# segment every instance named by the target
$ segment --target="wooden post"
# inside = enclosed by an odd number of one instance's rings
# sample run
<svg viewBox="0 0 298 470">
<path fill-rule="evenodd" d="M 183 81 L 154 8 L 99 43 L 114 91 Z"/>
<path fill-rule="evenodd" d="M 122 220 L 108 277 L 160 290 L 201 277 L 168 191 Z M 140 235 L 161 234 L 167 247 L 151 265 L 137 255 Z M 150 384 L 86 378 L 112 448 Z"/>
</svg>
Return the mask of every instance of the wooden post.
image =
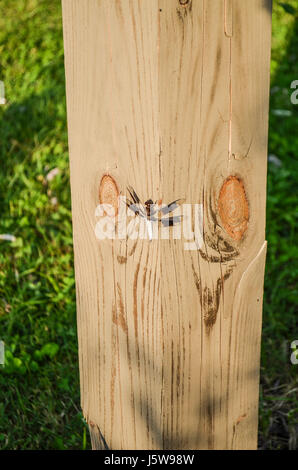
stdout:
<svg viewBox="0 0 298 470">
<path fill-rule="evenodd" d="M 63 10 L 66 77 L 78 321 L 79 351 L 82 408 L 90 429 L 93 448 L 128 449 L 255 449 L 257 444 L 258 398 L 263 280 L 266 251 L 265 226 L 266 173 L 271 24 L 271 2 L 266 0 L 62 0 Z M 94 229 L 104 213 L 96 209 L 99 203 L 108 203 L 119 212 L 118 195 L 127 196 L 130 185 L 143 202 L 150 199 L 167 204 L 181 198 L 184 203 L 203 206 L 203 241 L 196 239 L 194 249 L 187 249 L 185 237 L 178 238 L 179 227 L 184 229 L 190 217 L 185 216 L 169 230 L 170 239 L 135 239 L 131 237 L 99 240 Z M 139 221 L 143 218 L 136 213 L 131 220 Z"/>
</svg>

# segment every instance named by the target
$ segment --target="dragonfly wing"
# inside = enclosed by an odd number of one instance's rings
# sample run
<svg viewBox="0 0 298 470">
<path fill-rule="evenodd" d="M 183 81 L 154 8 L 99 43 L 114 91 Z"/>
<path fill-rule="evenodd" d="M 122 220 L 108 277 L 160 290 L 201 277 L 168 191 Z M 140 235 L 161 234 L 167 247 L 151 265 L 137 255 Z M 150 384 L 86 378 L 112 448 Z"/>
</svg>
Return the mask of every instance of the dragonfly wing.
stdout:
<svg viewBox="0 0 298 470">
<path fill-rule="evenodd" d="M 156 204 L 152 204 L 151 206 L 150 204 L 150 218 L 156 214 L 158 210 L 158 208 Z"/>
<path fill-rule="evenodd" d="M 177 199 L 166 206 L 161 208 L 160 211 L 163 215 L 166 215 L 175 210 L 179 207 L 178 201 L 179 203 L 180 199 Z"/>
<path fill-rule="evenodd" d="M 139 204 L 140 202 L 140 200 L 135 191 L 130 185 L 128 188 L 127 188 L 130 195 L 134 202 L 134 203 Z"/>
<path fill-rule="evenodd" d="M 133 202 L 128 199 L 126 201 L 126 206 L 129 207 L 133 205 Z"/>
<path fill-rule="evenodd" d="M 182 216 L 178 215 L 180 216 L 173 216 L 168 218 L 162 219 L 160 220 L 162 224 L 164 227 L 168 227 L 173 226 L 181 222 Z"/>
<path fill-rule="evenodd" d="M 131 204 L 127 203 L 128 208 L 133 212 L 136 214 L 140 213 L 139 212 L 139 208 L 136 204 L 130 203 Z"/>
<path fill-rule="evenodd" d="M 128 208 L 136 215 L 140 215 L 138 216 L 145 218 L 145 214 L 143 209 L 141 205 L 139 204 L 132 204 L 134 203 L 129 204 L 127 203 Z"/>
</svg>

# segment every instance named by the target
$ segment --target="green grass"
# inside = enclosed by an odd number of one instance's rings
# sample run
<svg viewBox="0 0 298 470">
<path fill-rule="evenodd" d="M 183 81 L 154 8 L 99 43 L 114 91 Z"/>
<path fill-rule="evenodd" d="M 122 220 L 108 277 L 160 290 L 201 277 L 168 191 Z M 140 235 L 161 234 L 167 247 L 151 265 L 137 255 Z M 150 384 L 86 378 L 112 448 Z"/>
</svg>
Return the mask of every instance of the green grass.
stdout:
<svg viewBox="0 0 298 470">
<path fill-rule="evenodd" d="M 277 449 L 298 448 L 298 382 L 297 377 L 298 365 L 292 365 L 290 361 L 291 350 L 290 345 L 292 341 L 298 339 L 297 308 L 298 251 L 296 230 L 297 226 L 297 192 L 298 170 L 297 162 L 298 140 L 298 105 L 291 104 L 290 96 L 293 91 L 290 87 L 293 80 L 298 80 L 298 17 L 287 13 L 275 2 L 273 20 L 271 101 L 270 106 L 269 151 L 270 158 L 268 167 L 267 226 L 266 234 L 268 242 L 268 249 L 265 282 L 262 351 L 261 386 L 259 438 L 260 447 L 266 449 Z M 292 116 L 282 117 L 276 115 L 276 110 L 290 111 Z M 288 2 L 298 13 L 298 0 Z M 277 166 L 274 162 L 274 157 L 278 157 Z"/>
<path fill-rule="evenodd" d="M 0 187 L 0 233 L 15 234 L 16 242 L 0 241 L 0 337 L 5 341 L 7 354 L 7 366 L 0 372 L 0 449 L 80 449 L 89 444 L 89 437 L 86 445 L 86 429 L 79 406 L 79 393 L 72 236 L 66 123 L 63 47 L 60 1 L 20 0 L 16 2 L 2 0 L 0 4 L 0 76 L 5 81 L 7 104 L 0 108 L 1 134 L 0 157 L 1 164 Z M 50 169 L 59 168 L 59 174 L 50 181 L 46 177 Z"/>
<path fill-rule="evenodd" d="M 1 163 L 0 184 L 0 234 L 13 234 L 16 238 L 14 242 L 0 241 L 0 337 L 6 343 L 6 367 L 0 370 L 0 449 L 90 449 L 89 436 L 80 412 L 72 238 L 66 121 L 63 51 L 60 0 L 0 0 L 0 79 L 5 81 L 7 104 L 0 107 L 0 159 Z M 295 303 L 297 296 L 297 249 L 295 245 L 297 165 L 295 161 L 298 147 L 298 105 L 293 106 L 289 100 L 291 80 L 298 79 L 298 48 L 297 19 L 275 2 L 273 29 L 272 78 L 269 151 L 279 159 L 281 167 L 269 162 L 268 175 L 267 237 L 269 243 L 265 287 L 261 382 L 260 419 L 260 448 L 284 449 L 297 447 L 297 367 L 290 364 L 290 342 L 298 337 Z M 280 118 L 273 113 L 275 109 L 290 110 L 293 116 Z M 54 167 L 60 171 L 51 181 L 46 177 Z M 297 0 L 288 2 L 298 9 Z"/>
</svg>

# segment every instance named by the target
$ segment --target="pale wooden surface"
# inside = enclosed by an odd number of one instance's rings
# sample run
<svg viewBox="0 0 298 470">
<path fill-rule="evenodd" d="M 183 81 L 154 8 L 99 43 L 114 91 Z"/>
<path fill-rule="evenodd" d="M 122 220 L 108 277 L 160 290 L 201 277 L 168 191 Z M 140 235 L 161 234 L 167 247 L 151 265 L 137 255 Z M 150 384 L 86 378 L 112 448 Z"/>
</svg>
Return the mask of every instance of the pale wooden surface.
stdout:
<svg viewBox="0 0 298 470">
<path fill-rule="evenodd" d="M 267 138 L 271 20 L 270 0 L 192 0 L 183 5 L 177 0 L 62 0 L 63 14 L 76 278 L 82 409 L 90 427 L 94 448 L 101 448 L 99 429 L 111 449 L 256 449 L 257 437 L 259 367 L 263 279 L 266 251 L 265 220 Z M 201 251 L 184 251 L 184 240 L 97 241 L 94 232 L 96 207 L 99 202 L 99 185 L 104 174 L 111 175 L 121 193 L 126 194 L 127 185 L 132 185 L 143 200 L 162 198 L 165 203 L 182 197 L 187 203 L 204 203 L 204 245 Z"/>
</svg>

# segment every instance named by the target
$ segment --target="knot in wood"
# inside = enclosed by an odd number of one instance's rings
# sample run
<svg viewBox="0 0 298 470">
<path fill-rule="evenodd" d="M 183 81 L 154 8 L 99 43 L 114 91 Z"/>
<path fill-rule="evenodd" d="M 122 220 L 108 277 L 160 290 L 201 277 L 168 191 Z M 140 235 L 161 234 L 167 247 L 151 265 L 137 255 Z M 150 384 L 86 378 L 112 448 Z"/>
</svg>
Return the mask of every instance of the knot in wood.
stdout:
<svg viewBox="0 0 298 470">
<path fill-rule="evenodd" d="M 248 226 L 249 214 L 249 207 L 243 182 L 238 176 L 229 176 L 224 182 L 219 193 L 218 208 L 219 214 L 223 227 L 230 237 L 237 241 L 241 240 Z"/>
<path fill-rule="evenodd" d="M 110 175 L 106 174 L 102 177 L 99 188 L 99 200 L 100 204 L 106 204 L 112 206 L 114 210 L 114 215 L 117 216 L 118 212 L 118 202 L 119 192 L 118 187 L 114 179 Z"/>
<path fill-rule="evenodd" d="M 184 7 L 185 7 L 189 4 L 191 0 L 179 0 L 180 5 Z"/>
</svg>

